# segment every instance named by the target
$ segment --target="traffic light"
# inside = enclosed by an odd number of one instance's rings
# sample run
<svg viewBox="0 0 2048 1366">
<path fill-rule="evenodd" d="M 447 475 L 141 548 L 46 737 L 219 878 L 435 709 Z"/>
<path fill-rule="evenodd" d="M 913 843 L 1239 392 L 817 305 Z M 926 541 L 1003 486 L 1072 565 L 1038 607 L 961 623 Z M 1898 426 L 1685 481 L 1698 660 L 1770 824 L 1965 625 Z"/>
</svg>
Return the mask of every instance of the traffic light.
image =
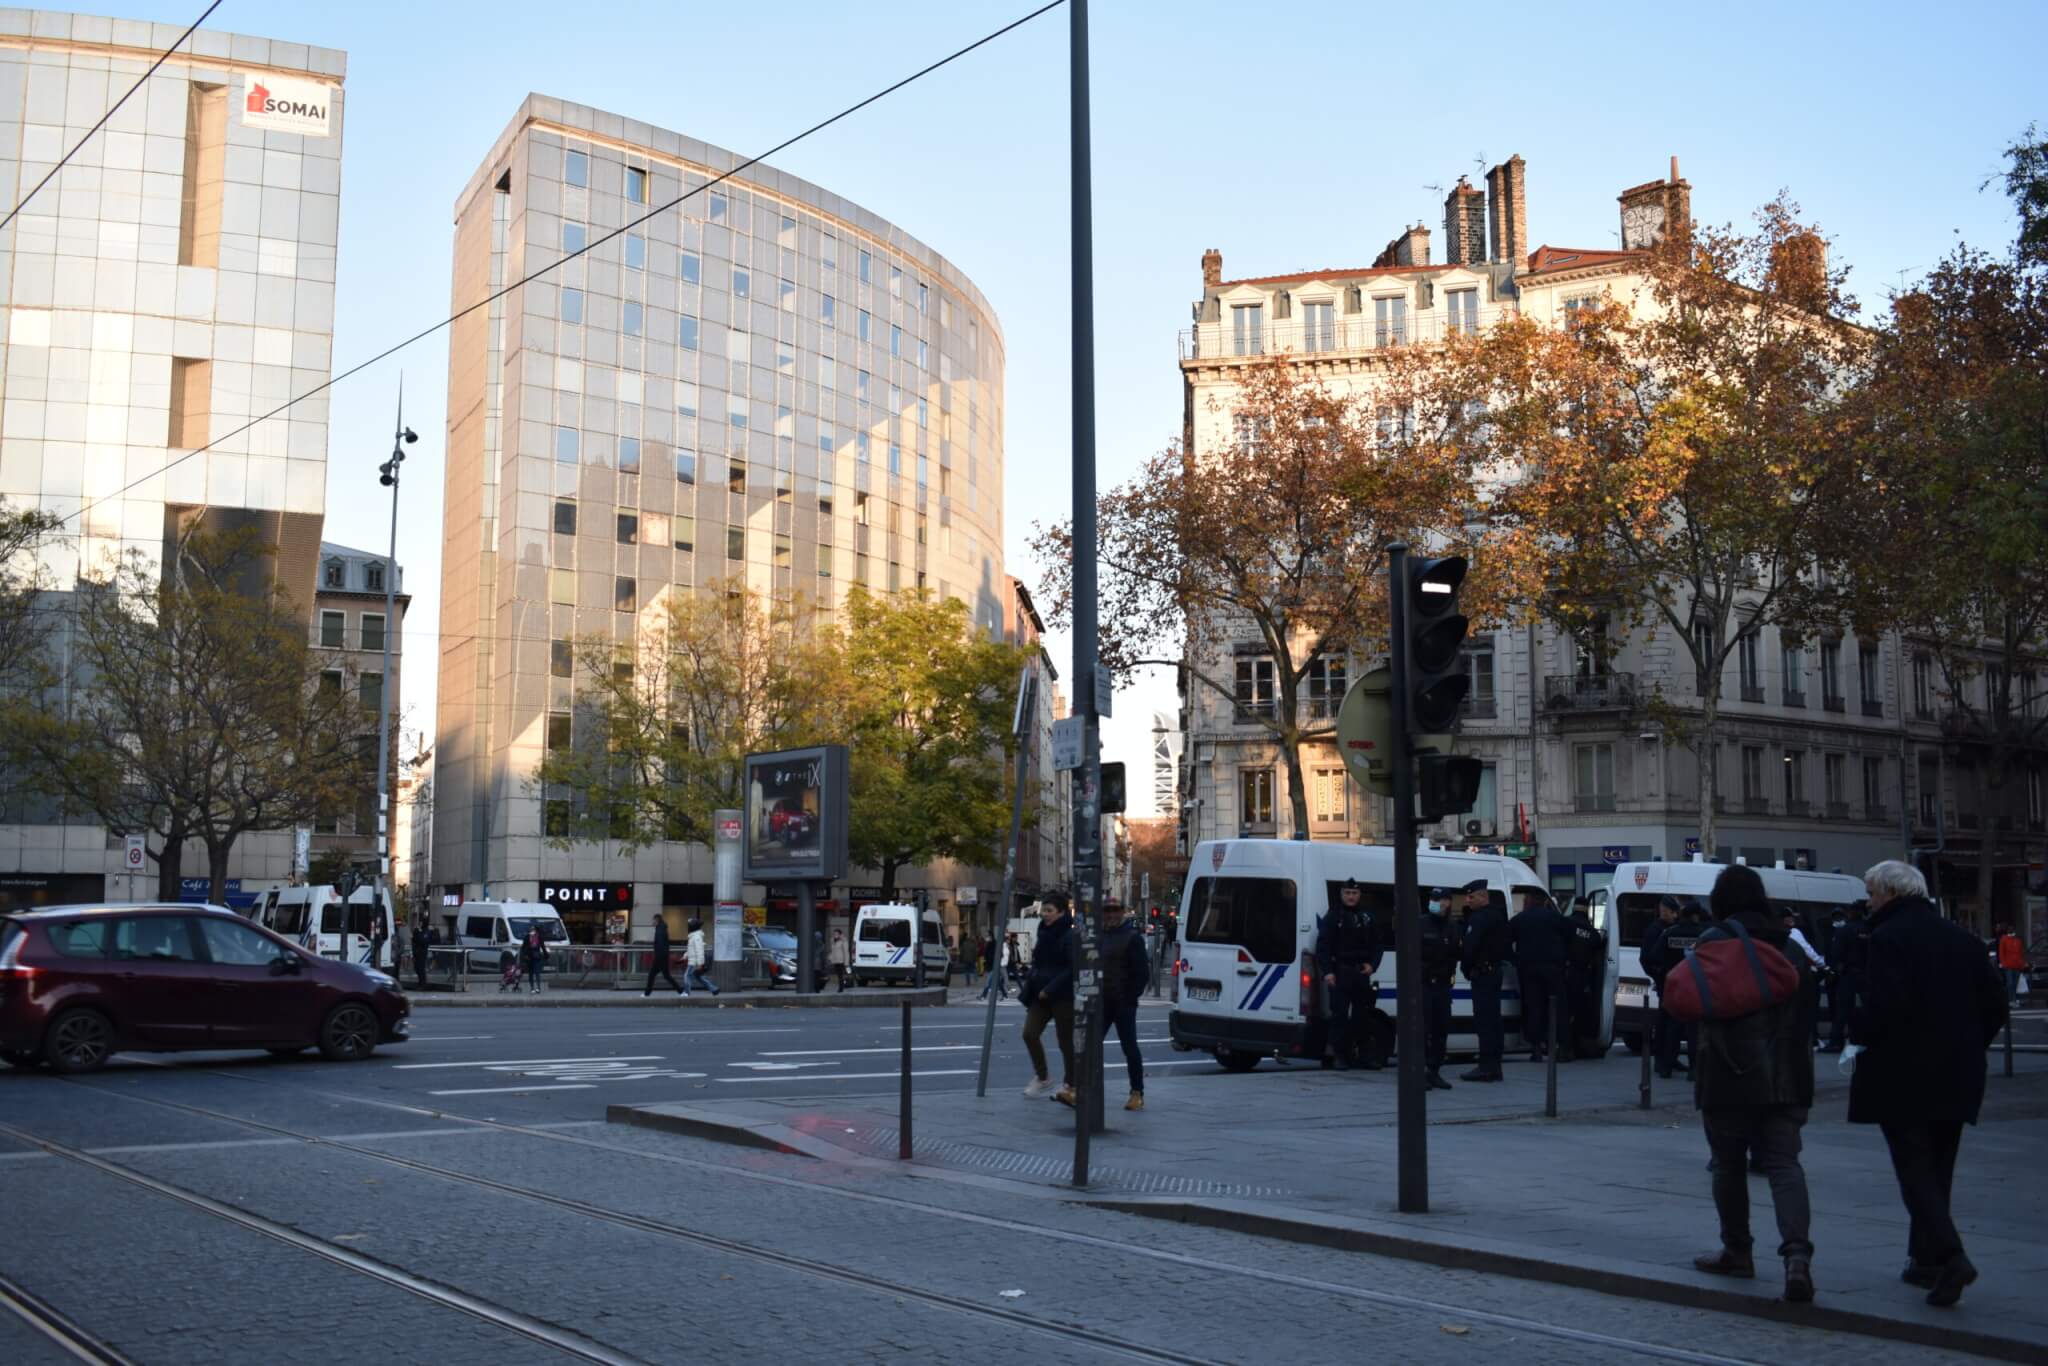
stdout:
<svg viewBox="0 0 2048 1366">
<path fill-rule="evenodd" d="M 1483 769 L 1482 761 L 1476 757 L 1426 753 L 1418 756 L 1418 802 L 1420 818 L 1426 821 L 1471 811 L 1477 800 Z"/>
<path fill-rule="evenodd" d="M 1100 811 L 1104 814 L 1123 813 L 1126 809 L 1126 773 L 1125 764 L 1121 762 L 1105 762 L 1100 765 L 1101 776 Z"/>
<path fill-rule="evenodd" d="M 1458 610 L 1458 591 L 1467 570 L 1467 559 L 1458 556 L 1431 559 L 1418 557 L 1408 560 L 1405 646 L 1407 654 L 1408 732 L 1414 736 L 1447 733 L 1456 727 L 1460 708 L 1471 682 L 1461 650 L 1470 624 Z"/>
</svg>

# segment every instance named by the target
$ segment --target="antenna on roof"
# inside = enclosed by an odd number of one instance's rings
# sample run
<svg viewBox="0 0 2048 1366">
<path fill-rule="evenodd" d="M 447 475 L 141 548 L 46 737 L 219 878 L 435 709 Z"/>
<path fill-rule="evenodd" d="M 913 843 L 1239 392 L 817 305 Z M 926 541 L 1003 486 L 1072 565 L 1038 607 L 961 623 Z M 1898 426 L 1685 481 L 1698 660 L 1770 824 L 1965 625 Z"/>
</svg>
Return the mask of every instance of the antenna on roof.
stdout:
<svg viewBox="0 0 2048 1366">
<path fill-rule="evenodd" d="M 1476 175 L 1483 180 L 1487 169 L 1487 160 L 1485 155 L 1482 151 L 1474 154 Z"/>
</svg>

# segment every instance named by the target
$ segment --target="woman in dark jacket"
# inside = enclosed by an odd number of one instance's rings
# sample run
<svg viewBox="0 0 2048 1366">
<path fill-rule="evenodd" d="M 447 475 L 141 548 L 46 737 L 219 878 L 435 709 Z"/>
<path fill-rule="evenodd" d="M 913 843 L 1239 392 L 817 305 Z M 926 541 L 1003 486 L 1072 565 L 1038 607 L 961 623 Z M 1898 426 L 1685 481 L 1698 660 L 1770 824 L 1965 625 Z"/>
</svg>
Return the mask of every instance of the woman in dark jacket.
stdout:
<svg viewBox="0 0 2048 1366">
<path fill-rule="evenodd" d="M 1699 936 L 1699 945 L 1738 937 L 1738 925 L 1762 952 L 1777 952 L 1799 972 L 1799 990 L 1757 1012 L 1731 1019 L 1710 1019 L 1699 1022 L 1694 1070 L 1695 1099 L 1713 1158 L 1713 1194 L 1721 1228 L 1721 1249 L 1695 1259 L 1698 1270 L 1740 1278 L 1754 1278 L 1747 1181 L 1750 1157 L 1770 1182 L 1785 1270 L 1785 1299 L 1796 1303 L 1812 1300 L 1810 1203 L 1800 1156 L 1801 1134 L 1815 1091 L 1807 988 L 1813 971 L 1771 907 L 1759 874 L 1744 864 L 1723 869 L 1709 898 L 1715 925 Z"/>
<path fill-rule="evenodd" d="M 530 992 L 537 994 L 540 990 L 540 980 L 545 967 L 547 950 L 538 927 L 533 927 L 521 945 L 520 956 L 522 969 Z"/>
<path fill-rule="evenodd" d="M 1063 1061 L 1063 1083 L 1054 1098 L 1070 1106 L 1074 1104 L 1073 979 L 1071 933 L 1073 922 L 1064 895 L 1055 893 L 1041 904 L 1041 920 L 1028 975 L 1019 996 L 1027 1011 L 1022 1033 L 1034 1070 L 1034 1079 L 1023 1092 L 1028 1097 L 1042 1096 L 1052 1089 L 1048 1062 L 1040 1038 L 1048 1022 L 1056 1025 L 1056 1039 Z"/>
</svg>

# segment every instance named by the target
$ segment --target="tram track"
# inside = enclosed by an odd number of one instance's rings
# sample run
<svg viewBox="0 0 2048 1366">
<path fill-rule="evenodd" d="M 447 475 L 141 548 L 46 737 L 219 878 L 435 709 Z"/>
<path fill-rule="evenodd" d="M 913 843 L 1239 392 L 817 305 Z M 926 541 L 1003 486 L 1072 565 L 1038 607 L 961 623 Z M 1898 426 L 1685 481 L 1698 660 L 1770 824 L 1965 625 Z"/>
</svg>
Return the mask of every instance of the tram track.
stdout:
<svg viewBox="0 0 2048 1366">
<path fill-rule="evenodd" d="M 133 1360 L 9 1278 L 0 1274 L 0 1309 L 13 1315 L 70 1358 L 94 1366 L 137 1366 Z"/>
<path fill-rule="evenodd" d="M 973 1225 L 997 1232 L 1259 1282 L 1277 1288 L 1375 1306 L 1436 1325 L 1447 1319 L 1688 1366 L 1755 1366 L 1755 1359 L 1659 1343 L 1472 1306 L 1225 1262 L 1203 1256 L 873 1192 L 811 1182 L 760 1170 L 420 1106 L 209 1069 L 204 1074 L 291 1094 L 381 1108 L 506 1134 L 682 1168 L 729 1180 L 743 1180 Z M 886 1277 L 493 1179 L 189 1102 L 131 1094 L 67 1077 L 66 1084 L 105 1095 L 350 1154 L 421 1174 L 773 1265 L 811 1277 L 872 1290 L 1145 1361 L 1209 1366 L 1208 1360 L 995 1306 L 976 1305 Z"/>
</svg>

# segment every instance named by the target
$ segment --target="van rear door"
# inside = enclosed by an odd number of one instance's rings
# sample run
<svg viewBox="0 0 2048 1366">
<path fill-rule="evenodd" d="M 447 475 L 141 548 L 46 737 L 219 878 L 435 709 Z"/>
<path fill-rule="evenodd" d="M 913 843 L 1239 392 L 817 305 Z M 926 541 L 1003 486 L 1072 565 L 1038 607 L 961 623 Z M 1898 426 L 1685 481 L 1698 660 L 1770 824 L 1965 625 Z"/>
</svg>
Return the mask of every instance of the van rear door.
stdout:
<svg viewBox="0 0 2048 1366">
<path fill-rule="evenodd" d="M 1270 1006 L 1298 1015 L 1299 987 L 1291 980 L 1300 950 L 1298 884 L 1284 877 L 1231 875 L 1198 877 L 1185 900 L 1182 955 L 1185 966 L 1180 988 L 1180 1008 L 1189 1014 L 1255 1017 Z"/>
</svg>

